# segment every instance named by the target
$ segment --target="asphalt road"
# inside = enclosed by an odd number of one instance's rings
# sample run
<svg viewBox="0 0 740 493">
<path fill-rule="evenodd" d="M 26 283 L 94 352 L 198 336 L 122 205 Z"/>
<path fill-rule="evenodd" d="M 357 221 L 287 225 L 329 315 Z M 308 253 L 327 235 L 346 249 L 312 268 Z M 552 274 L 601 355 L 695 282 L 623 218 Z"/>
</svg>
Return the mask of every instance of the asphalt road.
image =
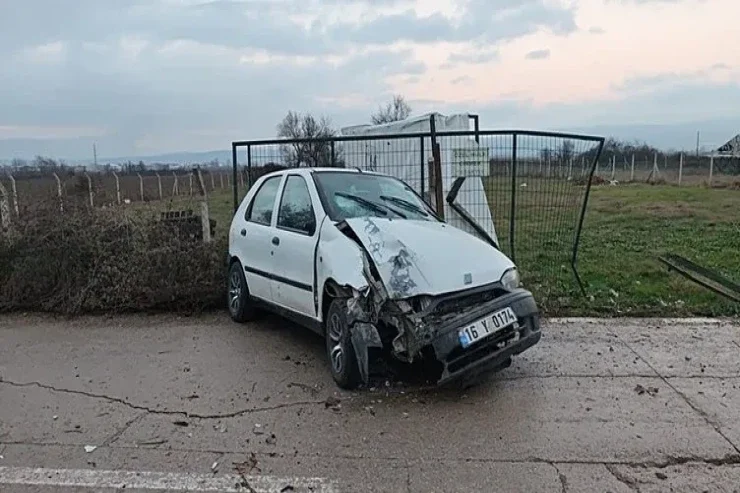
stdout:
<svg viewBox="0 0 740 493">
<path fill-rule="evenodd" d="M 96 491 L 125 486 L 127 491 L 375 491 L 389 492 L 472 491 L 575 492 L 740 491 L 740 322 L 704 320 L 668 321 L 567 320 L 546 322 L 541 343 L 515 360 L 513 366 L 469 388 L 430 389 L 412 385 L 379 381 L 376 388 L 352 393 L 338 391 L 328 372 L 320 338 L 272 316 L 259 324 L 237 325 L 220 314 L 194 318 L 150 317 L 92 318 L 70 321 L 18 316 L 0 318 L 0 492 Z"/>
</svg>

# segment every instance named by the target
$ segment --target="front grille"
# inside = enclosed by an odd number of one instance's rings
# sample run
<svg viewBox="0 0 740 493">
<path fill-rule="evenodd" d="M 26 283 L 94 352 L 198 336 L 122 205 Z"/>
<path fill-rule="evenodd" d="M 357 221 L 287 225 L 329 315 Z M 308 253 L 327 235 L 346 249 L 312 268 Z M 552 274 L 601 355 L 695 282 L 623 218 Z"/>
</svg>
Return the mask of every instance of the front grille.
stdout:
<svg viewBox="0 0 740 493">
<path fill-rule="evenodd" d="M 507 293 L 503 288 L 493 288 L 466 294 L 462 294 L 439 301 L 433 308 L 430 315 L 435 316 L 441 316 L 455 312 L 460 312 L 469 308 L 486 303 L 498 297 Z"/>
</svg>

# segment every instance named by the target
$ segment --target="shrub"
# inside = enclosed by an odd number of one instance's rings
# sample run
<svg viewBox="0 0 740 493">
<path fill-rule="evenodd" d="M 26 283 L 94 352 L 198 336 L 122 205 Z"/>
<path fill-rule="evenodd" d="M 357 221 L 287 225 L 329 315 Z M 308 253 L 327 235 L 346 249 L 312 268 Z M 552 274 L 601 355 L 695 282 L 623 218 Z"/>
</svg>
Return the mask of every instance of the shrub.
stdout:
<svg viewBox="0 0 740 493">
<path fill-rule="evenodd" d="M 73 315 L 84 312 L 150 311 L 168 309 L 191 312 L 224 305 L 226 276 L 226 238 L 219 238 L 208 244 L 183 238 L 167 230 L 157 218 L 119 208 L 102 209 L 66 204 L 64 212 L 60 212 L 55 202 L 41 204 L 24 216 L 23 221 L 14 223 L 14 229 L 0 237 L 0 311 L 33 310 Z"/>
</svg>

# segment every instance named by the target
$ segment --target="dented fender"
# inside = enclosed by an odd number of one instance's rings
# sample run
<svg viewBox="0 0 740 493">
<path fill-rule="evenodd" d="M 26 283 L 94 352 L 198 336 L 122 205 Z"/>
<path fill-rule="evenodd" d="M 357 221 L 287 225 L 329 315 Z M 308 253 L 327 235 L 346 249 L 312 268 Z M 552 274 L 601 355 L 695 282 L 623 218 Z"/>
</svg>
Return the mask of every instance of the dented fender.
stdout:
<svg viewBox="0 0 740 493">
<path fill-rule="evenodd" d="M 349 293 L 354 292 L 364 292 L 368 290 L 369 284 L 363 272 L 364 258 L 364 253 L 359 245 L 340 231 L 329 218 L 325 217 L 320 230 L 320 239 L 318 243 L 316 255 L 316 270 L 319 289 L 318 294 L 318 307 L 323 306 L 326 283 L 331 281 L 341 288 L 347 289 Z M 319 317 L 323 322 L 323 313 L 319 310 Z"/>
</svg>

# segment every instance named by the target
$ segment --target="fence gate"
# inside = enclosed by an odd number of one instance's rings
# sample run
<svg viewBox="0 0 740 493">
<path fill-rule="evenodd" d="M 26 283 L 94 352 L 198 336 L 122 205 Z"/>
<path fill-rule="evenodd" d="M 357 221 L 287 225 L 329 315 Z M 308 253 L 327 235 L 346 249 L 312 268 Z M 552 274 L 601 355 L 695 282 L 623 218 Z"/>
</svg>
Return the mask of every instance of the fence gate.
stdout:
<svg viewBox="0 0 740 493">
<path fill-rule="evenodd" d="M 578 247 L 593 174 L 604 143 L 603 137 L 558 133 L 523 131 L 437 131 L 433 115 L 428 132 L 363 135 L 311 139 L 238 141 L 232 143 L 234 211 L 250 185 L 263 174 L 279 169 L 302 166 L 317 167 L 349 167 L 390 174 L 403 180 L 436 209 L 444 220 L 491 243 L 508 255 L 519 266 L 524 284 L 540 293 L 555 295 L 564 291 L 572 291 L 573 277 L 581 291 L 585 293 L 577 268 Z M 240 173 L 247 186 L 239 186 Z"/>
</svg>

